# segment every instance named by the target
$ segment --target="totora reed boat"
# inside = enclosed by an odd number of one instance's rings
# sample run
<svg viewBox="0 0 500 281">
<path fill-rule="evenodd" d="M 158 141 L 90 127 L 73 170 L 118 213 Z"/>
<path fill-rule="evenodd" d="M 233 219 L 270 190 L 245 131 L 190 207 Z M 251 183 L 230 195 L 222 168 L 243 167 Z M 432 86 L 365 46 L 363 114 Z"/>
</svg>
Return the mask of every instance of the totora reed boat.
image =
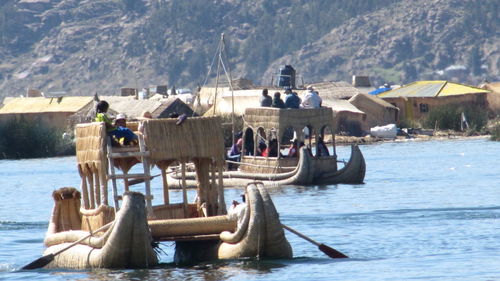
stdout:
<svg viewBox="0 0 500 281">
<path fill-rule="evenodd" d="M 232 165 L 240 166 L 237 171 L 223 171 L 225 186 L 243 186 L 250 180 L 259 180 L 266 186 L 295 185 L 357 184 L 363 183 L 366 169 L 365 160 L 358 146 L 352 144 L 350 160 L 339 169 L 336 151 L 332 108 L 324 107 L 313 109 L 283 109 L 263 107 L 259 108 L 247 108 L 244 115 L 243 140 L 241 155 L 239 161 L 227 161 Z M 275 156 L 259 156 L 259 145 L 264 144 L 268 148 L 273 138 L 277 143 L 280 153 Z M 289 144 L 292 137 L 296 140 L 305 144 L 294 157 L 289 157 L 288 150 L 284 149 L 282 144 Z M 326 155 L 318 155 L 320 139 L 327 139 L 328 136 L 331 140 L 333 153 Z M 178 172 L 169 174 L 171 186 L 179 187 L 182 174 Z M 188 186 L 195 186 L 195 173 L 190 172 L 184 176 Z"/>
<path fill-rule="evenodd" d="M 223 182 L 224 149 L 220 118 L 210 118 L 189 118 L 180 124 L 174 119 L 143 120 L 143 132 L 139 134 L 139 145 L 134 147 L 113 147 L 109 144 L 104 123 L 79 124 L 76 128 L 76 142 L 78 169 L 81 179 L 81 192 L 71 187 L 62 188 L 53 192 L 55 204 L 44 243 L 47 247 L 41 260 L 45 258 L 44 268 L 151 268 L 159 263 L 155 248 L 161 241 L 176 241 L 174 261 L 178 264 L 187 264 L 216 259 L 234 259 L 246 257 L 273 258 L 292 258 L 292 249 L 286 238 L 276 208 L 262 183 L 250 183 L 244 189 L 246 201 L 227 209 L 224 201 Z M 181 180 L 181 190 L 169 190 L 166 172 L 171 164 L 180 165 L 182 175 L 188 162 L 194 163 L 196 178 L 196 200 L 188 202 L 185 180 Z M 163 202 L 155 203 L 151 191 L 150 165 L 156 165 L 162 170 Z M 130 190 L 133 181 L 144 183 L 145 194 Z M 129 173 L 131 167 L 140 163 L 144 169 L 139 173 Z M 170 192 L 176 192 L 183 201 L 175 203 L 170 199 Z M 108 183 L 111 183 L 113 207 L 108 204 Z M 130 122 L 129 127 L 135 130 L 139 124 Z M 25 269 L 38 268 L 34 265 Z"/>
</svg>

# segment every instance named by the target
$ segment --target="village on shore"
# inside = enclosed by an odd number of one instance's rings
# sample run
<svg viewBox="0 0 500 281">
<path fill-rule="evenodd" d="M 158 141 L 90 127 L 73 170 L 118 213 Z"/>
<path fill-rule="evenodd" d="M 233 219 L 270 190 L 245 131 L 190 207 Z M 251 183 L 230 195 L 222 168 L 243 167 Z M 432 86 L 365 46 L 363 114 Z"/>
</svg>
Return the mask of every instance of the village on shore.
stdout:
<svg viewBox="0 0 500 281">
<path fill-rule="evenodd" d="M 165 85 L 152 86 L 141 89 L 129 88 L 122 88 L 119 94 L 103 94 L 97 93 L 87 96 L 75 96 L 68 92 L 44 92 L 38 89 L 29 89 L 24 93 L 11 97 L 6 97 L 0 105 L 0 123 L 15 119 L 33 120 L 64 131 L 71 134 L 76 124 L 94 121 L 95 105 L 98 100 L 106 100 L 110 105 L 110 115 L 125 114 L 129 120 L 137 120 L 145 112 L 149 112 L 153 118 L 166 118 L 174 114 L 192 116 L 223 116 L 224 120 L 230 120 L 231 114 L 240 119 L 248 107 L 259 107 L 263 89 L 267 88 L 270 93 L 281 92 L 283 97 L 285 87 L 292 88 L 301 98 L 306 93 L 306 86 L 312 86 L 319 94 L 322 100 L 322 106 L 332 107 L 335 122 L 336 144 L 357 143 L 369 143 L 384 140 L 393 140 L 443 138 L 453 138 L 472 135 L 468 132 L 467 116 L 462 116 L 462 131 L 450 131 L 437 124 L 432 128 L 423 128 L 421 121 L 435 108 L 450 105 L 474 106 L 488 113 L 488 118 L 494 120 L 500 110 L 500 82 L 493 83 L 486 81 L 480 85 L 474 86 L 448 81 L 417 81 L 404 85 L 385 85 L 378 87 L 373 87 L 368 76 L 353 76 L 351 83 L 343 82 L 297 83 L 294 69 L 287 65 L 284 69 L 293 69 L 293 74 L 283 81 L 282 77 L 278 77 L 273 85 L 259 86 L 253 85 L 252 81 L 242 78 L 214 86 L 204 86 L 194 90 L 169 88 Z M 392 125 L 391 132 L 384 131 L 384 126 Z M 383 133 L 377 135 L 377 128 Z"/>
</svg>

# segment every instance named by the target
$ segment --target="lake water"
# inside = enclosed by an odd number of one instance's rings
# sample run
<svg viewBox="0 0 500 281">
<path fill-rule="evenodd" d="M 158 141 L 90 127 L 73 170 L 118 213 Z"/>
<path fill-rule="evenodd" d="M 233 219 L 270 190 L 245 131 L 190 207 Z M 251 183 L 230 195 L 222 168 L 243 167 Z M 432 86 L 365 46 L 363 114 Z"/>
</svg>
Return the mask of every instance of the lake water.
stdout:
<svg viewBox="0 0 500 281">
<path fill-rule="evenodd" d="M 0 279 L 79 280 L 93 279 L 176 280 L 439 280 L 500 280 L 500 143 L 484 139 L 458 140 L 390 143 L 379 143 L 360 147 L 368 164 L 364 185 L 300 186 L 284 186 L 270 191 L 283 222 L 316 240 L 347 254 L 351 258 L 339 260 L 330 259 L 310 243 L 290 233 L 286 234 L 294 250 L 294 258 L 290 260 L 242 260 L 214 262 L 186 268 L 178 268 L 172 265 L 174 243 L 162 243 L 161 265 L 151 270 L 94 270 L 90 271 L 52 270 L 18 271 L 20 267 L 40 257 L 43 250 L 42 244 L 52 206 L 51 191 L 63 186 L 80 186 L 74 157 L 24 160 L 0 160 Z M 241 189 L 226 189 L 226 203 L 239 198 Z M 350 147 L 338 147 L 339 158 L 349 158 Z M 154 179 L 154 193 L 157 198 L 162 198 L 159 182 Z M 178 201 L 180 193 L 176 191 Z"/>
</svg>

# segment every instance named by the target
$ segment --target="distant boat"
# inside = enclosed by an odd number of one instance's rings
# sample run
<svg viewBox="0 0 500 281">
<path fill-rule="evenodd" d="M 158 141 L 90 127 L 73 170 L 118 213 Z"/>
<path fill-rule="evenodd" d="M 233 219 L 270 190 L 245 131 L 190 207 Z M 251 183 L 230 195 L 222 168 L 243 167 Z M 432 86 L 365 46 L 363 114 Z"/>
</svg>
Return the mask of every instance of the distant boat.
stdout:
<svg viewBox="0 0 500 281">
<path fill-rule="evenodd" d="M 263 182 L 265 186 L 290 185 L 337 184 L 341 183 L 348 184 L 361 184 L 364 180 L 366 169 L 366 164 L 363 156 L 357 144 L 352 146 L 350 159 L 342 168 L 338 169 L 338 162 L 335 145 L 335 136 L 333 132 L 333 113 L 331 108 L 323 107 L 316 109 L 282 109 L 262 107 L 258 108 L 247 108 L 244 115 L 244 122 L 242 152 L 239 162 L 227 161 L 231 164 L 240 166 L 238 171 L 223 171 L 225 186 L 242 186 L 249 180 L 257 180 Z M 286 155 L 274 156 L 258 156 L 258 144 L 264 142 L 269 146 L 271 140 L 275 138 L 278 142 L 277 146 L 283 148 L 280 144 L 292 135 L 296 135 L 298 143 L 306 141 L 306 145 L 300 149 L 298 157 L 290 157 Z M 326 138 L 326 129 L 330 129 L 331 138 L 333 146 L 333 155 L 327 155 L 319 156 L 317 145 L 320 139 Z M 176 186 L 181 178 L 181 173 L 170 173 L 169 178 L 170 186 Z M 196 177 L 195 173 L 187 173 L 185 177 L 188 186 L 194 186 Z M 311 134 L 305 136 L 303 128 L 308 128 Z M 316 145 L 316 149 L 312 149 Z"/>
</svg>

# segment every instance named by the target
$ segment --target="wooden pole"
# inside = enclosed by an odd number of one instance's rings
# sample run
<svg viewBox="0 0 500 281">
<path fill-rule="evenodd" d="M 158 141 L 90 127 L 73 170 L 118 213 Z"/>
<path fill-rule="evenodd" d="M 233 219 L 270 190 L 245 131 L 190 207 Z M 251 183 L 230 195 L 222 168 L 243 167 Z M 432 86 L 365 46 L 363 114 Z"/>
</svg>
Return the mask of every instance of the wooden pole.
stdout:
<svg viewBox="0 0 500 281">
<path fill-rule="evenodd" d="M 221 212 L 218 214 L 227 214 L 224 195 L 223 176 L 223 165 L 224 164 L 220 163 L 218 165 L 218 189 L 219 201 L 218 203 L 219 207 L 220 207 L 218 212 Z"/>
<path fill-rule="evenodd" d="M 183 204 L 184 214 L 185 218 L 188 218 L 188 203 L 186 185 L 186 173 L 185 169 L 186 167 L 185 162 L 182 162 L 181 165 L 182 183 L 183 200 Z"/>
<path fill-rule="evenodd" d="M 96 208 L 94 193 L 93 169 L 90 169 L 91 173 L 91 174 L 86 177 L 88 181 L 89 190 L 90 202 L 90 208 L 92 209 Z"/>
<path fill-rule="evenodd" d="M 165 169 L 161 169 L 162 181 L 163 185 L 163 189 L 164 203 L 165 205 L 169 205 L 169 189 L 168 182 L 166 176 L 167 176 L 166 173 Z"/>
<path fill-rule="evenodd" d="M 96 170 L 93 175 L 94 175 L 95 192 L 95 196 L 96 206 L 102 205 L 101 204 L 101 197 L 100 186 L 99 173 L 96 168 Z"/>
</svg>

